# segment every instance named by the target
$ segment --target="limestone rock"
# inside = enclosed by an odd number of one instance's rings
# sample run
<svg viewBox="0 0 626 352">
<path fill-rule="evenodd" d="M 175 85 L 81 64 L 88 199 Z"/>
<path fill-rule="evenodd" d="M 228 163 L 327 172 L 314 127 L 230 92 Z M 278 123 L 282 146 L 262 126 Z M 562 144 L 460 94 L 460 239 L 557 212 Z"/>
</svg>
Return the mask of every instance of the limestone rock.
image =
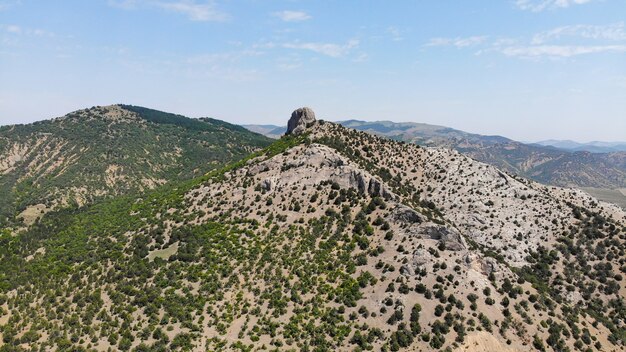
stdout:
<svg viewBox="0 0 626 352">
<path fill-rule="evenodd" d="M 422 248 L 417 248 L 413 253 L 412 257 L 407 263 L 402 265 L 400 269 L 401 274 L 407 277 L 413 276 L 418 274 L 421 269 L 424 268 L 427 263 L 435 262 L 435 259 L 426 249 Z"/>
<path fill-rule="evenodd" d="M 392 220 L 402 223 L 411 224 L 418 224 L 424 222 L 424 217 L 409 207 L 402 204 L 398 204 L 392 211 L 391 216 Z"/>
<path fill-rule="evenodd" d="M 273 178 L 268 178 L 263 180 L 260 185 L 261 189 L 266 190 L 264 191 L 269 192 L 271 191 L 275 188 L 276 182 L 275 178 L 271 177 Z"/>
<path fill-rule="evenodd" d="M 460 233 L 453 228 L 440 225 L 432 224 L 426 224 L 421 227 L 421 232 L 424 237 L 437 240 L 445 244 L 445 247 L 450 250 L 457 251 L 466 249 L 466 246 L 462 237 Z"/>
<path fill-rule="evenodd" d="M 487 257 L 482 260 L 482 269 L 484 274 L 488 275 L 495 272 L 498 272 L 498 265 L 497 261 L 493 258 L 489 257 Z"/>
<path fill-rule="evenodd" d="M 349 176 L 349 186 L 354 188 L 358 191 L 363 194 L 367 194 L 373 197 L 382 197 L 387 200 L 394 198 L 394 195 L 383 185 L 381 181 L 370 175 L 366 174 L 359 170 L 358 171 L 352 171 Z"/>
<path fill-rule="evenodd" d="M 480 273 L 486 277 L 492 273 L 496 273 L 500 271 L 499 265 L 497 261 L 493 258 L 489 257 L 484 257 L 476 253 L 468 252 L 464 257 L 464 262 L 467 267 L 479 273 Z"/>
<path fill-rule="evenodd" d="M 314 111 L 306 106 L 301 108 L 297 109 L 292 113 L 291 117 L 288 122 L 288 125 L 286 135 L 291 135 L 289 134 L 297 135 L 302 133 L 306 129 L 308 125 L 314 123 L 316 120 Z"/>
</svg>

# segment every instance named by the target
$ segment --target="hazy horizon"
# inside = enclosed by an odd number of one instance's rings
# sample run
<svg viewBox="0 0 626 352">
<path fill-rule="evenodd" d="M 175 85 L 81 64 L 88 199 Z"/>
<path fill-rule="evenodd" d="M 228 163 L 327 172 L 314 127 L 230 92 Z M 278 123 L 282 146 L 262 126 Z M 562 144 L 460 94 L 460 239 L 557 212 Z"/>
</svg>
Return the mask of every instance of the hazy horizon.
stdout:
<svg viewBox="0 0 626 352">
<path fill-rule="evenodd" d="M 429 123 L 485 135 L 500 135 L 516 140 L 626 141 L 626 4 L 617 0 L 513 0 L 483 4 L 465 2 L 452 5 L 437 1 L 397 4 L 369 2 L 142 0 L 67 1 L 62 3 L 0 0 L 0 125 L 31 122 L 59 116 L 78 109 L 121 102 L 195 117 L 210 116 L 238 124 L 285 124 L 293 108 L 310 105 L 320 117 L 332 121 L 349 119 Z"/>
<path fill-rule="evenodd" d="M 539 140 L 519 140 L 503 135 L 490 135 L 475 131 L 460 130 L 460 131 L 488 136 L 498 136 L 510 138 L 518 142 L 529 144 L 552 141 L 557 142 L 573 142 L 581 144 L 587 144 L 595 142 L 614 144 L 626 144 L 626 140 L 587 140 L 555 139 L 554 138 Z M 223 119 L 218 116 L 204 115 L 199 116 L 185 116 L 196 119 L 207 117 L 218 119 L 224 121 L 238 125 L 244 126 L 249 125 L 264 125 L 276 127 L 287 127 L 287 123 L 288 118 L 285 118 L 285 123 L 281 124 L 281 123 L 274 124 L 270 123 L 241 123 L 230 121 Z M 364 120 L 356 118 L 343 118 L 331 120 L 325 119 L 319 115 L 319 119 L 335 122 L 341 122 L 351 120 L 366 122 L 374 122 L 415 123 L 423 123 L 425 122 L 407 120 L 402 122 L 389 120 Z M 47 118 L 27 122 L 25 124 L 44 121 L 64 116 L 65 114 L 54 116 Z M 5 124 L 0 121 L 0 127 L 15 124 Z M 441 125 L 439 126 L 461 130 L 452 126 L 445 126 Z M 161 110 L 170 113 L 178 114 L 176 111 L 167 111 Z M 105 105 L 93 105 L 96 106 L 107 106 Z M 134 104 L 124 104 L 127 105 L 136 105 Z M 111 106 L 116 104 L 107 104 Z M 25 123 L 16 123 L 20 125 Z M 430 125 L 437 125 L 435 124 L 429 124 Z"/>
</svg>

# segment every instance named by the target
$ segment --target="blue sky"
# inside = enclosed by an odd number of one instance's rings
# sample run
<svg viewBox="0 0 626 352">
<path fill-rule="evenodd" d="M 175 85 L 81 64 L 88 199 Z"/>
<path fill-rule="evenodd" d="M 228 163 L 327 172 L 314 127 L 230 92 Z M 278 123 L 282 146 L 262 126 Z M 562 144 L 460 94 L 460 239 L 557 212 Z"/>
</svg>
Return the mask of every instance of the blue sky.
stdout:
<svg viewBox="0 0 626 352">
<path fill-rule="evenodd" d="M 626 140 L 626 0 L 379 1 L 167 0 L 75 0 L 56 1 L 0 0 L 0 124 L 24 123 L 54 117 L 80 108 L 117 103 L 135 104 L 196 117 L 211 116 L 235 123 L 284 124 L 293 108 L 310 105 L 321 119 L 333 120 L 349 119 L 411 121 L 438 124 L 483 134 L 496 134 L 527 141 L 551 138 L 579 140 Z"/>
</svg>

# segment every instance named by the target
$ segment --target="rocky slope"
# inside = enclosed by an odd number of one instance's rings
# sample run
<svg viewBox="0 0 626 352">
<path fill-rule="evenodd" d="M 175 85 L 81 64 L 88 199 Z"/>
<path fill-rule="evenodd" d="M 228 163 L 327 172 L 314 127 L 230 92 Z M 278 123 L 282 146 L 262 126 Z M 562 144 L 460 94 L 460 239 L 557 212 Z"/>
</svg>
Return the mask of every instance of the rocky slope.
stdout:
<svg viewBox="0 0 626 352">
<path fill-rule="evenodd" d="M 354 120 L 339 121 L 343 126 L 398 140 L 415 143 L 423 146 L 442 147 L 457 150 L 475 159 L 495 166 L 503 170 L 535 180 L 542 183 L 565 187 L 590 187 L 606 189 L 626 188 L 626 152 L 620 151 L 608 153 L 595 153 L 587 151 L 569 151 L 541 145 L 520 143 L 501 136 L 489 136 L 474 134 L 446 127 L 419 123 L 399 123 L 388 121 L 376 121 L 370 122 Z M 277 126 L 245 125 L 249 129 L 275 139 L 281 128 Z"/>
<path fill-rule="evenodd" d="M 598 201 L 579 191 L 545 186 L 515 177 L 453 151 L 387 140 L 327 122 L 313 122 L 296 113 L 288 136 L 242 161 L 176 187 L 106 202 L 82 211 L 64 211 L 47 217 L 21 236 L 0 235 L 0 295 L 2 343 L 9 348 L 96 350 L 291 350 L 314 351 L 348 350 L 419 351 L 444 350 L 472 351 L 585 350 L 622 351 L 625 345 L 625 282 L 626 214 L 620 209 Z"/>
<path fill-rule="evenodd" d="M 25 222 L 30 223 L 44 212 L 62 206 L 86 204 L 103 197 L 147 190 L 170 181 L 189 179 L 211 169 L 241 158 L 253 151 L 269 145 L 269 139 L 221 121 L 208 119 L 201 121 L 140 107 L 113 105 L 77 111 L 56 119 L 25 125 L 4 126 L 0 128 L 0 192 L 4 200 L 0 203 L 0 224 Z"/>
</svg>

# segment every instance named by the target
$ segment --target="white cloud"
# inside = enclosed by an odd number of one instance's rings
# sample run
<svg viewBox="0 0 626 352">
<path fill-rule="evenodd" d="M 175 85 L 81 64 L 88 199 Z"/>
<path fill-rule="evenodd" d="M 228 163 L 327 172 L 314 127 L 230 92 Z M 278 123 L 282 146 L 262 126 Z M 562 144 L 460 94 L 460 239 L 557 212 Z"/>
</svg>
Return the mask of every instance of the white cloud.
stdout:
<svg viewBox="0 0 626 352">
<path fill-rule="evenodd" d="M 528 10 L 534 12 L 540 12 L 548 9 L 563 8 L 567 8 L 573 5 L 579 5 L 588 3 L 595 0 L 516 0 L 515 5 L 519 8 L 523 10 Z"/>
<path fill-rule="evenodd" d="M 498 48 L 496 50 L 509 57 L 534 58 L 534 59 L 545 58 L 566 58 L 579 55 L 598 53 L 606 53 L 610 52 L 615 53 L 621 53 L 626 52 L 626 45 L 599 45 L 579 46 L 557 45 L 532 45 L 528 46 L 513 46 Z"/>
<path fill-rule="evenodd" d="M 22 30 L 20 26 L 14 25 L 10 25 L 6 26 L 5 30 L 10 33 L 17 34 L 21 34 L 22 32 Z"/>
<path fill-rule="evenodd" d="M 369 57 L 370 56 L 366 53 L 360 53 L 351 61 L 356 62 L 364 62 L 368 61 Z"/>
<path fill-rule="evenodd" d="M 170 75 L 176 77 L 184 77 L 192 80 L 209 78 L 235 82 L 244 82 L 256 80 L 263 75 L 263 72 L 255 68 L 248 68 L 241 64 L 240 59 L 257 54 L 256 52 L 245 50 L 242 51 L 222 52 L 207 53 L 189 56 L 172 56 L 166 60 L 151 58 L 139 57 L 135 55 L 121 55 L 116 62 L 126 68 L 135 72 L 150 75 Z M 112 51 L 116 48 L 110 48 Z"/>
<path fill-rule="evenodd" d="M 217 10 L 212 2 L 196 3 L 195 1 L 187 0 L 180 0 L 182 1 L 168 2 L 160 2 L 156 3 L 158 7 L 171 11 L 180 13 L 186 15 L 190 20 L 197 21 L 225 21 L 230 17 L 226 14 Z"/>
<path fill-rule="evenodd" d="M 136 8 L 139 4 L 141 0 L 108 0 L 108 5 L 114 7 L 125 9 L 127 10 Z"/>
<path fill-rule="evenodd" d="M 0 0 L 0 11 L 6 10 L 15 5 L 18 5 L 22 2 L 19 0 Z"/>
<path fill-rule="evenodd" d="M 310 15 L 305 12 L 301 11 L 294 11 L 284 10 L 286 11 L 282 11 L 273 13 L 274 16 L 279 18 L 283 21 L 288 22 L 297 22 L 304 21 L 308 20 L 312 18 Z"/>
<path fill-rule="evenodd" d="M 253 50 L 245 49 L 246 50 L 232 51 L 228 52 L 210 53 L 196 55 L 185 58 L 184 63 L 192 65 L 203 65 L 226 64 L 233 64 L 242 59 L 248 57 L 260 56 L 263 53 L 257 50 Z"/>
<path fill-rule="evenodd" d="M 237 56 L 233 53 L 213 53 L 209 54 L 203 54 L 189 57 L 185 59 L 185 63 L 193 65 L 212 65 L 220 63 L 228 62 L 232 62 Z"/>
<path fill-rule="evenodd" d="M 532 40 L 532 44 L 542 44 L 549 41 L 561 39 L 565 37 L 575 37 L 587 39 L 617 41 L 626 40 L 626 30 L 623 22 L 605 25 L 574 25 L 558 27 L 554 29 L 536 34 Z"/>
<path fill-rule="evenodd" d="M 564 58 L 597 53 L 621 53 L 626 52 L 626 32 L 624 22 L 604 25 L 588 25 L 584 24 L 563 26 L 535 34 L 527 45 L 522 42 L 500 43 L 492 45 L 492 49 L 505 55 L 505 56 L 537 59 L 542 58 Z"/>
<path fill-rule="evenodd" d="M 34 28 L 26 28 L 16 25 L 0 25 L 0 29 L 11 35 L 17 36 L 20 35 L 34 37 L 45 37 L 52 38 L 57 37 L 55 33 L 40 29 Z"/>
<path fill-rule="evenodd" d="M 359 44 L 359 40 L 351 40 L 342 45 L 331 43 L 303 42 L 285 43 L 280 46 L 285 48 L 296 49 L 309 50 L 321 54 L 332 57 L 342 57 L 346 55 L 353 49 L 357 48 Z"/>
<path fill-rule="evenodd" d="M 398 28 L 394 26 L 391 26 L 387 28 L 387 31 L 390 35 L 392 40 L 395 41 L 401 41 L 404 39 L 402 35 L 402 31 Z"/>
<path fill-rule="evenodd" d="M 546 58 L 552 59 L 559 58 L 567 58 L 582 55 L 598 53 L 621 53 L 626 52 L 626 30 L 623 22 L 604 25 L 587 25 L 583 24 L 564 26 L 541 32 L 527 38 L 510 38 L 504 37 L 491 40 L 485 36 L 479 36 L 448 38 L 433 38 L 424 46 L 453 46 L 459 48 L 478 47 L 477 55 L 489 52 L 497 52 L 509 57 L 513 57 L 537 59 Z"/>
<path fill-rule="evenodd" d="M 454 46 L 460 48 L 474 46 L 484 43 L 488 37 L 486 36 L 473 36 L 469 37 L 444 38 L 432 38 L 425 46 Z"/>
<path fill-rule="evenodd" d="M 164 10 L 183 14 L 193 21 L 212 21 L 217 22 L 229 20 L 229 15 L 217 9 L 214 2 L 209 0 L 205 1 L 187 0 L 172 0 L 168 1 L 156 0 L 108 0 L 109 7 L 110 6 L 126 10 L 133 10 L 139 8 L 152 8 L 156 7 Z"/>
<path fill-rule="evenodd" d="M 303 65 L 300 63 L 279 63 L 277 66 L 279 70 L 284 71 L 291 71 L 301 67 Z"/>
</svg>

